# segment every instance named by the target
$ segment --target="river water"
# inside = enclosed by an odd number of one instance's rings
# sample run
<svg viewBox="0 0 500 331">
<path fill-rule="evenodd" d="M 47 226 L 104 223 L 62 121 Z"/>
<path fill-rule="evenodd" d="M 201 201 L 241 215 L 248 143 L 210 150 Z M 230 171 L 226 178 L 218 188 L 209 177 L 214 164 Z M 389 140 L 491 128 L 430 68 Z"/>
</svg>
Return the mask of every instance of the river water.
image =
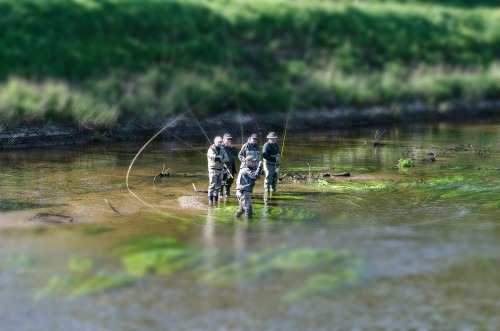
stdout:
<svg viewBox="0 0 500 331">
<path fill-rule="evenodd" d="M 287 133 L 281 174 L 301 174 L 307 180 L 286 176 L 278 186 L 279 194 L 264 202 L 262 180 L 258 181 L 253 196 L 255 217 L 251 220 L 232 218 L 237 203 L 234 197 L 223 199 L 217 208 L 208 208 L 206 195 L 192 189 L 207 189 L 205 150 L 209 146 L 204 136 L 185 138 L 191 147 L 171 136 L 151 143 L 132 161 L 145 142 L 0 151 L 0 330 L 280 330 L 427 329 L 496 330 L 500 322 L 500 164 L 500 125 L 441 123 L 370 129 Z M 398 168 L 398 162 L 403 156 L 413 158 L 414 167 Z M 324 171 L 330 174 L 350 173 L 350 177 L 318 177 Z M 156 177 L 164 169 L 170 177 Z M 384 145 L 373 148 L 374 140 Z M 435 162 L 422 161 L 435 156 Z"/>
</svg>

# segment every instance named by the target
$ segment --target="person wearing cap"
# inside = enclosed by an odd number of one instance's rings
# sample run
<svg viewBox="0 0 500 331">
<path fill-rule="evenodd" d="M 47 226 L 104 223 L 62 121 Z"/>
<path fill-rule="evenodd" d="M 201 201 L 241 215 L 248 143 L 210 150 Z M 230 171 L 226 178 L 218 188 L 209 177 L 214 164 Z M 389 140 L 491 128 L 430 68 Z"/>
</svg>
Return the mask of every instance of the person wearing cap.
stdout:
<svg viewBox="0 0 500 331">
<path fill-rule="evenodd" d="M 226 172 L 223 173 L 222 182 L 222 188 L 220 191 L 220 195 L 225 194 L 228 198 L 230 195 L 230 189 L 234 180 L 234 176 L 236 173 L 236 164 L 235 160 L 238 156 L 238 152 L 237 148 L 233 146 L 232 141 L 232 135 L 226 132 L 223 136 L 223 141 L 222 146 L 228 156 L 229 160 L 226 164 L 231 176 Z"/>
<path fill-rule="evenodd" d="M 237 196 L 239 201 L 239 207 L 236 212 L 234 216 L 237 218 L 244 214 L 249 218 L 251 218 L 253 213 L 252 209 L 252 205 L 251 196 L 255 182 L 259 178 L 260 178 L 262 166 L 262 161 L 259 162 L 257 167 L 254 166 L 257 164 L 257 159 L 251 155 L 245 156 L 245 160 L 242 164 L 236 181 Z"/>
<path fill-rule="evenodd" d="M 257 134 L 252 134 L 248 139 L 246 143 L 242 145 L 241 149 L 238 155 L 238 157 L 242 164 L 245 162 L 245 158 L 249 155 L 253 156 L 256 160 L 257 163 L 260 162 L 260 148 L 258 143 L 259 141 Z"/>
<path fill-rule="evenodd" d="M 275 132 L 271 132 L 267 135 L 268 141 L 264 145 L 262 151 L 264 162 L 265 179 L 264 182 L 265 194 L 271 194 L 276 191 L 276 187 L 278 179 L 279 174 L 280 158 L 280 151 L 279 146 L 277 142 L 277 136 Z"/>
<path fill-rule="evenodd" d="M 210 146 L 207 152 L 209 179 L 208 193 L 209 201 L 209 205 L 212 206 L 218 202 L 219 190 L 221 189 L 223 172 L 225 172 L 225 163 L 229 161 L 229 158 L 225 150 L 222 146 L 223 139 L 219 136 L 214 138 L 214 144 Z"/>
</svg>

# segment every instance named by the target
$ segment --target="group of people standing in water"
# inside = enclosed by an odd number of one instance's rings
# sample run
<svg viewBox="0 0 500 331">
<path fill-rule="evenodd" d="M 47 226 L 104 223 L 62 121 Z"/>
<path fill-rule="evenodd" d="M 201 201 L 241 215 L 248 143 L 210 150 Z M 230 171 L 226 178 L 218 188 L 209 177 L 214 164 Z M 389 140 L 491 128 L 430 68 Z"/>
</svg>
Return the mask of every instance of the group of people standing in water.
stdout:
<svg viewBox="0 0 500 331">
<path fill-rule="evenodd" d="M 258 135 L 253 133 L 239 151 L 233 144 L 231 134 L 227 133 L 222 136 L 215 137 L 214 144 L 210 146 L 207 152 L 209 179 L 208 194 L 209 206 L 215 206 L 218 202 L 219 196 L 231 197 L 231 188 L 233 183 L 236 182 L 236 196 L 239 201 L 239 208 L 234 216 L 239 217 L 243 214 L 248 217 L 252 217 L 252 209 L 251 196 L 256 179 L 259 179 L 263 170 L 265 175 L 264 183 L 265 197 L 271 197 L 275 191 L 279 175 L 280 159 L 280 150 L 277 140 L 277 136 L 275 132 L 270 132 L 267 136 L 268 141 L 262 146 L 262 160 Z M 239 159 L 241 163 L 237 177 L 235 180 L 236 170 L 236 159 Z"/>
</svg>

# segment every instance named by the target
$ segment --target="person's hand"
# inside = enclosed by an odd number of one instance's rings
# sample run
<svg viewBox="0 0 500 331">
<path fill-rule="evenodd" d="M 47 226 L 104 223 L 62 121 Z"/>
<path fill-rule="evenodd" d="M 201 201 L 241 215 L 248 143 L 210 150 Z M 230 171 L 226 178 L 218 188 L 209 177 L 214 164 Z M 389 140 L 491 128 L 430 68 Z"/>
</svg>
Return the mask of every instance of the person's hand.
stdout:
<svg viewBox="0 0 500 331">
<path fill-rule="evenodd" d="M 215 163 L 221 163 L 221 157 L 220 156 L 216 156 L 214 159 Z"/>
<path fill-rule="evenodd" d="M 263 161 L 260 161 L 258 165 L 259 168 L 262 168 L 263 166 Z"/>
</svg>

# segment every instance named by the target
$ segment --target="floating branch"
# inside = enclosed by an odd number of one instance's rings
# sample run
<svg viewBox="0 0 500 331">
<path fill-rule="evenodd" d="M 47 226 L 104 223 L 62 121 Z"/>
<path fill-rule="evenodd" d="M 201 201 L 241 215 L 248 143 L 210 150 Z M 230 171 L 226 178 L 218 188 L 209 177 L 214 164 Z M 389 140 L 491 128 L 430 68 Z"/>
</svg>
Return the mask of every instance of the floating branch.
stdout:
<svg viewBox="0 0 500 331">
<path fill-rule="evenodd" d="M 111 204 L 107 199 L 104 199 L 112 209 L 114 212 L 119 213 Z"/>
<path fill-rule="evenodd" d="M 163 168 L 161 172 L 156 176 L 154 177 L 153 182 L 154 183 L 157 177 L 169 177 L 170 175 L 170 173 L 168 171 L 171 169 L 169 168 L 165 170 L 165 164 L 163 164 Z"/>
<path fill-rule="evenodd" d="M 204 193 L 208 193 L 208 191 L 206 190 L 198 190 L 193 182 L 192 185 L 195 191 L 198 192 Z"/>
</svg>

